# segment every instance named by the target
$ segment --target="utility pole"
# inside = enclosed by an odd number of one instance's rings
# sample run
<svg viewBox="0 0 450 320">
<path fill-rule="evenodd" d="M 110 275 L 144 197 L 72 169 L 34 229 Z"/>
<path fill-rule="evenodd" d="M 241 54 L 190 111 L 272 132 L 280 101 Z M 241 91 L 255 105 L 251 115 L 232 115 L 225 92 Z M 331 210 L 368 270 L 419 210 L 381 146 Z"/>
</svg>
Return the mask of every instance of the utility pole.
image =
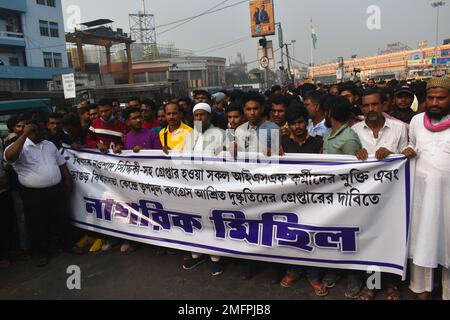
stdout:
<svg viewBox="0 0 450 320">
<path fill-rule="evenodd" d="M 295 61 L 296 57 L 295 50 L 295 46 L 296 40 L 291 40 L 291 43 L 293 47 L 293 56 L 294 60 L 293 65 L 295 69 Z"/>
<path fill-rule="evenodd" d="M 265 76 L 265 87 L 267 91 L 268 88 L 268 67 L 270 66 L 266 66 L 264 69 L 265 73 L 264 78 Z M 265 42 L 264 51 L 264 56 L 266 57 L 268 56 L 267 51 L 267 40 L 265 36 L 264 38 L 264 44 Z"/>
<path fill-rule="evenodd" d="M 446 3 L 443 1 L 438 1 L 434 2 L 430 5 L 434 8 L 437 8 L 436 30 L 436 38 L 435 57 L 435 69 L 437 72 L 438 68 L 438 56 L 439 38 L 439 19 L 440 7 L 445 5 Z"/>
<path fill-rule="evenodd" d="M 288 68 L 289 78 L 292 83 L 295 83 L 294 78 L 292 73 L 290 59 L 288 46 L 291 44 L 285 44 L 286 51 L 287 57 Z"/>
<path fill-rule="evenodd" d="M 281 78 L 280 80 L 282 86 L 284 82 L 285 65 L 284 62 L 284 51 L 283 53 L 284 45 L 283 32 L 281 23 L 276 23 L 276 24 L 278 28 L 278 33 L 279 47 L 281 51 L 281 69 L 280 67 L 281 73 Z"/>
<path fill-rule="evenodd" d="M 267 49 L 267 40 L 265 36 L 259 40 L 260 47 L 261 46 L 264 50 L 264 57 L 262 57 L 268 59 L 267 54 L 268 56 Z M 264 77 L 265 87 L 267 90 L 268 86 L 268 70 L 269 64 L 268 64 L 262 68 L 264 68 Z"/>
</svg>

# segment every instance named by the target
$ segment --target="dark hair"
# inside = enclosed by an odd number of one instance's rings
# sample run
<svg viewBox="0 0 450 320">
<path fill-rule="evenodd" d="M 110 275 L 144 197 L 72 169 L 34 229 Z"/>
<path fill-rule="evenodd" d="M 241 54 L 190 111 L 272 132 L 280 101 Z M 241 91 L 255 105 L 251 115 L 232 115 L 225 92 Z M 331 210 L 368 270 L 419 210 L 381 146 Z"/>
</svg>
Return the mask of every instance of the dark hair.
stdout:
<svg viewBox="0 0 450 320">
<path fill-rule="evenodd" d="M 262 106 L 264 106 L 266 100 L 265 99 L 262 95 L 254 91 L 253 91 L 246 93 L 243 97 L 243 104 L 245 108 L 245 104 L 249 102 L 249 101 L 253 101 L 258 103 Z"/>
<path fill-rule="evenodd" d="M 325 95 L 321 92 L 317 91 L 310 91 L 306 93 L 304 97 L 304 100 L 311 100 L 314 104 L 318 104 L 322 107 L 323 102 L 324 98 Z"/>
<path fill-rule="evenodd" d="M 193 100 L 188 97 L 182 97 L 178 99 L 178 102 L 185 102 L 191 107 L 193 103 L 192 101 Z"/>
<path fill-rule="evenodd" d="M 281 86 L 277 85 L 274 85 L 273 87 L 272 85 L 271 92 L 273 95 L 276 91 L 280 91 L 282 90 Z"/>
<path fill-rule="evenodd" d="M 39 127 L 41 127 L 41 124 L 44 123 L 40 120 L 42 119 L 38 119 L 32 118 L 33 119 L 29 119 L 26 121 L 26 125 L 31 125 L 31 124 L 35 125 Z"/>
<path fill-rule="evenodd" d="M 123 115 L 124 119 L 127 120 L 130 118 L 131 114 L 136 113 L 141 113 L 141 112 L 140 108 L 136 108 L 134 107 L 132 108 L 128 108 L 124 110 Z"/>
<path fill-rule="evenodd" d="M 66 106 L 56 106 L 55 108 L 55 112 L 58 110 L 63 110 L 67 112 L 68 112 L 68 109 L 70 109 Z"/>
<path fill-rule="evenodd" d="M 301 88 L 302 96 L 303 97 L 305 97 L 306 94 L 311 91 L 316 91 L 317 87 L 314 84 L 306 83 L 304 84 L 303 84 Z"/>
<path fill-rule="evenodd" d="M 177 105 L 179 104 L 173 101 L 169 101 L 168 103 L 164 105 L 164 112 L 166 112 L 167 106 L 172 105 L 176 106 L 178 110 L 178 112 L 182 113 L 182 111 L 179 105 Z"/>
<path fill-rule="evenodd" d="M 390 80 L 387 84 L 388 87 L 393 88 L 397 87 L 399 85 L 399 81 L 395 79 L 391 79 L 393 80 Z"/>
<path fill-rule="evenodd" d="M 271 99 L 270 98 L 272 94 L 273 93 L 269 90 L 267 90 L 263 93 L 264 95 L 267 99 Z"/>
<path fill-rule="evenodd" d="M 46 121 L 47 122 L 51 119 L 61 119 L 64 117 L 60 114 L 56 113 L 51 113 L 47 116 Z"/>
<path fill-rule="evenodd" d="M 426 87 L 427 89 L 427 83 L 424 81 L 419 81 L 413 84 L 415 85 L 413 86 L 415 94 L 419 102 L 419 103 L 423 103 L 426 99 L 427 92 Z"/>
<path fill-rule="evenodd" d="M 244 115 L 243 107 L 242 103 L 238 102 L 233 102 L 225 108 L 225 113 L 233 112 L 237 111 L 238 112 L 242 115 Z"/>
<path fill-rule="evenodd" d="M 36 113 L 34 113 L 32 117 L 27 119 L 26 124 L 34 124 L 40 127 L 41 128 L 46 128 L 46 125 L 48 117 L 46 113 L 38 112 Z"/>
<path fill-rule="evenodd" d="M 81 122 L 79 116 L 75 114 L 66 114 L 62 119 L 62 123 L 63 127 L 69 127 L 67 126 L 74 127 L 81 127 Z"/>
<path fill-rule="evenodd" d="M 387 100 L 387 98 L 383 90 L 382 90 L 378 88 L 368 88 L 363 92 L 362 97 L 364 97 L 372 95 L 376 95 L 378 94 L 380 98 L 380 102 L 383 103 L 385 103 Z"/>
<path fill-rule="evenodd" d="M 243 97 L 244 93 L 242 90 L 236 89 L 230 93 L 230 101 L 231 103 L 239 101 L 241 101 L 242 97 Z"/>
<path fill-rule="evenodd" d="M 204 90 L 194 90 L 193 93 L 194 99 L 196 95 L 206 95 L 208 99 L 209 100 L 213 99 L 212 98 L 211 94 L 208 91 Z"/>
<path fill-rule="evenodd" d="M 154 100 L 150 99 L 143 99 L 141 102 L 142 104 L 149 105 L 152 110 L 156 110 L 157 108 L 156 102 Z"/>
<path fill-rule="evenodd" d="M 272 109 L 272 103 L 269 101 L 265 101 L 263 105 L 264 110 L 263 111 L 263 115 L 262 113 L 263 117 L 265 117 L 270 118 L 270 114 Z"/>
<path fill-rule="evenodd" d="M 360 96 L 360 93 L 358 87 L 353 83 L 343 83 L 338 86 L 339 94 L 342 94 L 342 92 L 348 91 L 352 93 L 352 94 L 356 96 Z"/>
<path fill-rule="evenodd" d="M 279 105 L 284 105 L 286 109 L 289 105 L 289 101 L 288 99 L 285 95 L 281 94 L 276 94 L 272 97 L 271 102 L 272 104 Z"/>
<path fill-rule="evenodd" d="M 292 104 L 288 109 L 286 113 L 286 119 L 289 124 L 293 123 L 293 122 L 302 117 L 304 118 L 307 123 L 309 119 L 309 116 L 307 110 L 304 106 L 296 104 Z"/>
<path fill-rule="evenodd" d="M 19 123 L 18 116 L 13 116 L 9 118 L 6 123 L 7 127 L 10 132 L 13 132 L 15 126 Z"/>
<path fill-rule="evenodd" d="M 92 104 L 89 106 L 89 110 L 96 109 L 98 109 L 98 105 L 96 104 Z"/>
<path fill-rule="evenodd" d="M 293 103 L 296 102 L 301 102 L 301 100 L 299 96 L 295 94 L 286 94 L 285 96 L 288 102 L 288 106 Z"/>
<path fill-rule="evenodd" d="M 389 95 L 392 98 L 394 96 L 394 92 L 393 88 L 388 87 L 385 87 L 381 88 L 381 89 L 386 97 L 386 100 Z"/>
<path fill-rule="evenodd" d="M 331 117 L 342 123 L 348 122 L 351 117 L 351 112 L 352 106 L 349 101 L 345 97 L 339 96 L 332 96 L 327 99 L 324 104 L 324 112 L 331 112 Z"/>
<path fill-rule="evenodd" d="M 90 108 L 91 110 L 90 106 L 87 106 L 83 107 L 77 108 L 78 113 L 81 114 L 86 113 L 84 112 L 89 112 Z"/>
<path fill-rule="evenodd" d="M 39 121 L 40 122 L 46 123 L 47 115 L 47 114 L 42 111 L 36 110 L 28 110 L 30 111 L 26 111 L 23 116 L 24 118 L 23 120 L 28 122 L 30 120 L 34 119 Z"/>
<path fill-rule="evenodd" d="M 108 106 L 112 107 L 112 104 L 114 100 L 108 99 L 102 99 L 98 102 L 98 106 Z"/>
<path fill-rule="evenodd" d="M 139 105 L 141 102 L 140 98 L 133 96 L 134 97 L 131 97 L 126 101 L 128 105 L 130 103 L 128 102 L 134 101 L 138 101 Z"/>
</svg>

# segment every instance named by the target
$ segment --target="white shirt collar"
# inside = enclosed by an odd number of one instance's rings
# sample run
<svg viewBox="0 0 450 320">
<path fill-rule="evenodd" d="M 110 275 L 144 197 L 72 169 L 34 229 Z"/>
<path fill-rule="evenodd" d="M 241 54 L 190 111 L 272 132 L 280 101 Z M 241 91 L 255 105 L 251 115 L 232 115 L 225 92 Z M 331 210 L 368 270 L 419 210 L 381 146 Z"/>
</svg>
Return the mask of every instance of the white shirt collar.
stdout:
<svg viewBox="0 0 450 320">
<path fill-rule="evenodd" d="M 38 149 L 42 149 L 45 140 L 44 140 L 37 144 L 34 143 L 31 139 L 27 138 L 25 142 L 24 146 L 38 148 Z"/>
<path fill-rule="evenodd" d="M 385 117 L 385 121 L 384 126 L 380 129 L 383 130 L 385 128 L 391 128 L 392 126 L 392 120 L 389 119 Z M 363 121 L 364 124 L 364 128 L 367 129 L 372 129 L 367 125 L 366 121 Z"/>
<path fill-rule="evenodd" d="M 310 125 L 311 125 L 313 129 L 315 129 L 319 127 L 325 126 L 326 121 L 325 117 L 323 120 L 316 125 L 314 127 L 314 123 L 312 119 L 308 120 L 310 121 Z"/>
</svg>

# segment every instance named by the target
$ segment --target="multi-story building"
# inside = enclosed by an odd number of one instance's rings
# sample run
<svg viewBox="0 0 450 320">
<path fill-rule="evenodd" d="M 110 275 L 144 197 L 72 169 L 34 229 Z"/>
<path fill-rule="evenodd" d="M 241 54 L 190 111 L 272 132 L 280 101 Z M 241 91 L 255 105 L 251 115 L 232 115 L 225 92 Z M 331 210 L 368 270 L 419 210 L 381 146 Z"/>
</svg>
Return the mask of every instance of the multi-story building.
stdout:
<svg viewBox="0 0 450 320">
<path fill-rule="evenodd" d="M 444 75 L 448 72 L 450 65 L 450 44 L 443 44 L 436 49 L 435 47 L 422 48 L 411 50 L 407 50 L 374 56 L 349 59 L 343 61 L 344 71 L 341 75 L 345 79 L 354 79 L 355 75 L 359 76 L 363 80 L 370 78 L 374 78 L 377 80 L 396 79 L 404 79 L 422 77 L 430 77 L 436 75 Z M 340 67 L 337 62 L 319 65 L 309 69 L 309 75 L 314 77 L 315 81 L 320 81 L 326 83 L 337 83 L 337 71 Z"/>
<path fill-rule="evenodd" d="M 0 91 L 15 91 L 19 90 L 32 91 L 47 90 L 47 82 L 52 80 L 53 75 L 73 72 L 68 66 L 62 5 L 60 0 L 0 0 Z"/>
<path fill-rule="evenodd" d="M 194 56 L 190 57 L 183 57 L 164 59 L 133 62 L 132 69 L 135 84 L 162 82 L 176 82 L 183 83 L 187 88 L 226 87 L 225 78 L 225 71 L 226 59 L 218 57 L 201 57 Z M 128 83 L 127 66 L 127 62 L 118 62 L 112 64 L 111 71 L 114 77 L 116 84 L 123 84 Z M 100 69 L 101 74 L 108 74 L 107 66 L 102 65 Z"/>
</svg>

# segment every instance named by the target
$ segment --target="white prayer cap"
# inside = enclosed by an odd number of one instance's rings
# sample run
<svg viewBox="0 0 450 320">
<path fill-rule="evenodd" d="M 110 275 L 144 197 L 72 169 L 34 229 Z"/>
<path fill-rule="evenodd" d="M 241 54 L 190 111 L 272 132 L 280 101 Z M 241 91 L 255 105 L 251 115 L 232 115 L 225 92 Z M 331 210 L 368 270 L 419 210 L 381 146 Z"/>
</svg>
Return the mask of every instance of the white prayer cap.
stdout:
<svg viewBox="0 0 450 320">
<path fill-rule="evenodd" d="M 198 110 L 203 110 L 209 113 L 210 115 L 212 112 L 210 105 L 209 105 L 205 103 L 200 103 L 196 105 L 195 106 L 193 109 L 193 113 L 194 113 Z"/>
</svg>

